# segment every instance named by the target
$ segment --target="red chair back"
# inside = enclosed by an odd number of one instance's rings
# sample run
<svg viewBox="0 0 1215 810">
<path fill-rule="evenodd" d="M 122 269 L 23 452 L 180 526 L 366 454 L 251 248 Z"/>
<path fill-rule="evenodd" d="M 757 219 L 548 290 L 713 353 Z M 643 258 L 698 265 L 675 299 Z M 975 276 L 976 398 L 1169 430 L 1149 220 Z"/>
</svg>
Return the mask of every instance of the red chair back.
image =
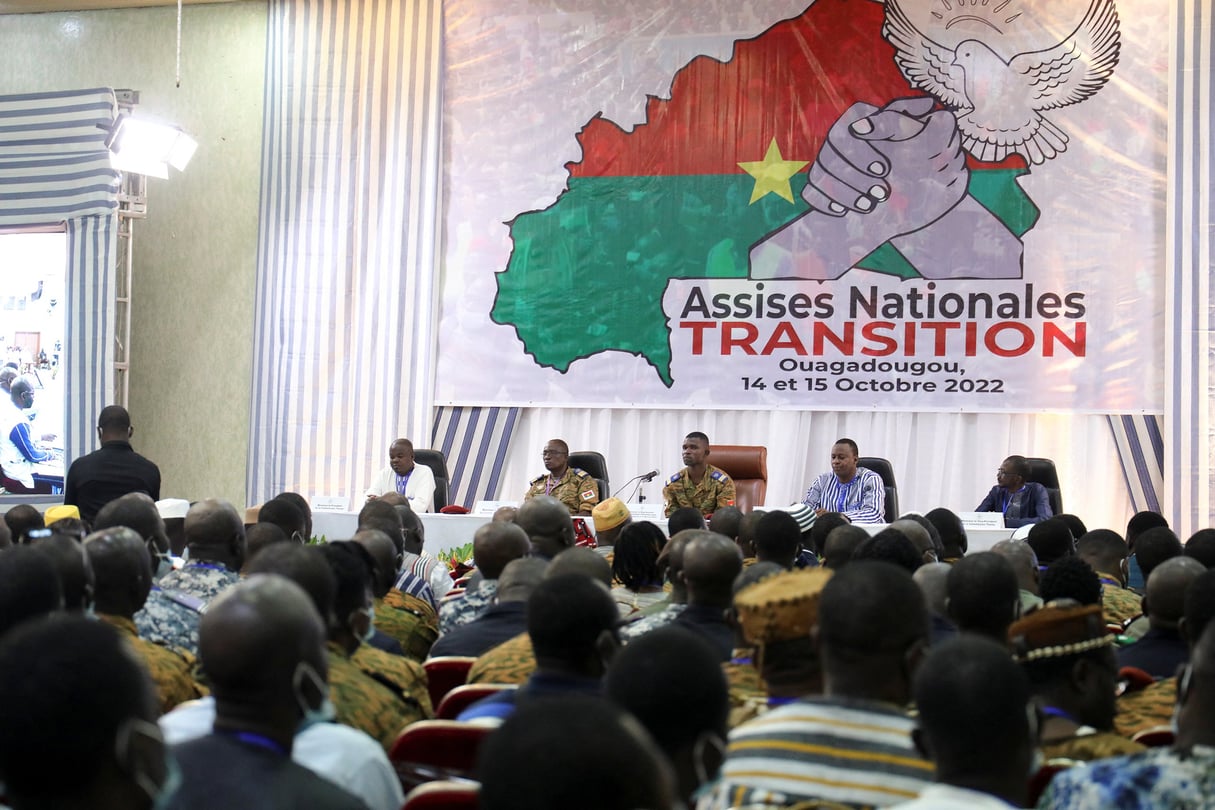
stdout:
<svg viewBox="0 0 1215 810">
<path fill-rule="evenodd" d="M 466 683 L 469 671 L 477 659 L 474 657 L 451 656 L 428 659 L 423 665 L 427 675 L 429 692 L 432 706 L 438 707 L 447 693 L 456 687 Z"/>
<path fill-rule="evenodd" d="M 406 790 L 424 783 L 457 778 L 472 778 L 480 745 L 486 736 L 493 731 L 495 727 L 445 720 L 425 720 L 409 724 L 397 739 L 388 756 Z"/>
<path fill-rule="evenodd" d="M 406 797 L 402 810 L 477 810 L 479 791 L 479 785 L 474 782 L 441 781 L 426 783 L 415 788 Z"/>
<path fill-rule="evenodd" d="M 1158 726 L 1143 730 L 1133 735 L 1132 740 L 1147 747 L 1165 747 L 1173 745 L 1175 741 L 1175 734 L 1170 726 Z"/>
<path fill-rule="evenodd" d="M 457 687 L 448 693 L 436 709 L 435 718 L 454 720 L 467 708 L 478 701 L 505 689 L 516 689 L 518 685 L 498 684 L 466 684 Z"/>
</svg>

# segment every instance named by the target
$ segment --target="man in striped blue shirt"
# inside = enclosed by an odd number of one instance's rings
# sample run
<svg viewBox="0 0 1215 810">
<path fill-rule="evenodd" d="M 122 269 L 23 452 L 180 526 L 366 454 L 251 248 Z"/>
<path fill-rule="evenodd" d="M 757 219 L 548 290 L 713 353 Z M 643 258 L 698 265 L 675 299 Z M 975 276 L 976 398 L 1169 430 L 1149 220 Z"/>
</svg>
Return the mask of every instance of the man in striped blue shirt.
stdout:
<svg viewBox="0 0 1215 810">
<path fill-rule="evenodd" d="M 810 486 L 803 500 L 804 504 L 815 510 L 817 516 L 831 511 L 841 513 L 852 523 L 884 523 L 885 486 L 879 474 L 865 468 L 858 467 L 858 447 L 852 439 L 841 438 L 833 446 L 831 452 L 831 472 L 820 475 Z"/>
</svg>

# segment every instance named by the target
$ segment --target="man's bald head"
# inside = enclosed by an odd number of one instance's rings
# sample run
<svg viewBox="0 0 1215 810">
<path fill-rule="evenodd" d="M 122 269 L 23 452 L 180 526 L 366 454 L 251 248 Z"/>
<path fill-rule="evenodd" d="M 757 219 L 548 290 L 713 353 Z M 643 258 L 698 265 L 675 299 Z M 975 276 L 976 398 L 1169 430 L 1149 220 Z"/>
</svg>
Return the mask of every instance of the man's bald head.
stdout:
<svg viewBox="0 0 1215 810">
<path fill-rule="evenodd" d="M 536 587 L 546 576 L 546 571 L 549 566 L 545 561 L 535 558 L 519 558 L 508 563 L 500 574 L 497 595 L 498 602 L 525 602 Z"/>
<path fill-rule="evenodd" d="M 683 551 L 683 578 L 686 584 L 689 604 L 726 608 L 732 604 L 732 586 L 742 567 L 741 555 L 735 543 L 728 537 L 709 531 L 692 530 Z"/>
<path fill-rule="evenodd" d="M 118 526 L 94 532 L 85 538 L 84 547 L 93 571 L 95 582 L 94 600 L 96 612 L 130 618 L 143 606 L 150 591 L 152 580 L 151 559 L 143 538 L 134 529 Z"/>
<path fill-rule="evenodd" d="M 542 557 L 551 559 L 574 545 L 574 532 L 572 518 L 568 508 L 558 500 L 550 496 L 542 495 L 526 500 L 519 508 L 515 521 L 524 531 L 530 540 L 532 552 Z"/>
<path fill-rule="evenodd" d="M 61 584 L 64 601 L 64 609 L 68 611 L 85 611 L 93 601 L 94 576 L 81 544 L 76 538 L 53 533 L 51 536 L 37 541 L 32 547 L 54 565 Z"/>
<path fill-rule="evenodd" d="M 507 564 L 528 554 L 531 547 L 527 534 L 517 525 L 511 522 L 491 522 L 478 528 L 474 535 L 473 544 L 473 555 L 476 566 L 485 580 L 494 580 L 499 578 Z"/>
<path fill-rule="evenodd" d="M 169 552 L 169 541 L 164 520 L 161 517 L 154 501 L 146 493 L 128 493 L 106 504 L 98 513 L 93 522 L 94 531 L 123 526 L 134 530 L 146 541 L 153 543 L 158 553 L 163 554 Z"/>
<path fill-rule="evenodd" d="M 861 527 L 848 524 L 836 527 L 829 532 L 824 542 L 823 554 L 824 552 L 823 566 L 833 570 L 837 570 L 847 565 L 851 560 L 856 550 L 870 535 Z"/>
<path fill-rule="evenodd" d="M 903 517 L 890 524 L 892 528 L 904 534 L 915 546 L 920 555 L 922 562 L 926 563 L 939 562 L 940 554 L 939 541 L 934 541 L 931 533 L 918 521 L 908 517 Z"/>
<path fill-rule="evenodd" d="M 373 572 L 374 594 L 376 598 L 381 598 L 387 594 L 395 582 L 398 565 L 398 559 L 395 547 L 389 537 L 382 532 L 371 529 L 364 529 L 355 533 L 352 540 L 367 550 L 374 564 Z"/>
<path fill-rule="evenodd" d="M 930 610 L 939 617 L 947 617 L 947 605 L 948 599 L 946 581 L 952 568 L 949 564 L 937 562 L 924 564 L 914 572 L 913 579 L 919 587 Z"/>
<path fill-rule="evenodd" d="M 599 582 L 610 588 L 612 580 L 611 566 L 604 557 L 587 548 L 575 547 L 561 553 L 548 564 L 545 578 L 573 574 L 584 576 Z"/>
<path fill-rule="evenodd" d="M 299 664 L 311 666 L 322 681 L 328 673 L 324 646 L 325 632 L 321 619 L 308 596 L 298 585 L 278 575 L 254 575 L 227 590 L 213 601 L 201 619 L 199 633 L 199 655 L 209 679 L 216 702 L 218 727 L 225 719 L 254 717 L 280 725 L 297 722 L 302 713 L 295 691 Z"/>
<path fill-rule="evenodd" d="M 230 503 L 215 499 L 207 499 L 192 505 L 185 518 L 184 531 L 191 559 L 215 560 L 224 564 L 233 570 L 240 570 L 245 554 L 245 532 L 242 518 Z"/>
<path fill-rule="evenodd" d="M 1189 557 L 1179 556 L 1167 560 L 1158 565 L 1148 577 L 1144 605 L 1152 628 L 1175 629 L 1184 614 L 1186 593 L 1190 585 L 1207 570 L 1204 565 Z"/>
<path fill-rule="evenodd" d="M 1032 546 L 1023 539 L 1016 540 L 1010 539 L 998 542 L 992 547 L 991 552 L 1003 557 L 1010 563 L 1017 578 L 1019 589 L 1037 593 L 1040 574 L 1037 555 Z"/>
</svg>

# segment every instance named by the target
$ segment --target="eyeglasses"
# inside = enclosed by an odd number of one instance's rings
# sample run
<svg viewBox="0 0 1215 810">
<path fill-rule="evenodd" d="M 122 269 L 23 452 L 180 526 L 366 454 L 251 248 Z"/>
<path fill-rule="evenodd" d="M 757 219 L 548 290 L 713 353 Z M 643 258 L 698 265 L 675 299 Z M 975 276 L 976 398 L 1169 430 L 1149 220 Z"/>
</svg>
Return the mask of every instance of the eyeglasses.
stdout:
<svg viewBox="0 0 1215 810">
<path fill-rule="evenodd" d="M 560 456 L 567 455 L 567 453 L 561 451 L 557 451 L 544 450 L 542 453 L 542 457 L 555 456 Z"/>
</svg>

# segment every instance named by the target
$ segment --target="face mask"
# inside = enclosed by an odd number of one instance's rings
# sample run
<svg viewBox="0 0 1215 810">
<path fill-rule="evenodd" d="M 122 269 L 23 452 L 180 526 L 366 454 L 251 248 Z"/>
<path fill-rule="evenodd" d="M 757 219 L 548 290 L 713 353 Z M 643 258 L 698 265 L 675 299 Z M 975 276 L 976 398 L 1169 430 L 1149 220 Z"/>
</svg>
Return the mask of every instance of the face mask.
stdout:
<svg viewBox="0 0 1215 810">
<path fill-rule="evenodd" d="M 712 749 L 719 768 L 725 757 L 725 743 L 718 734 L 706 733 L 696 739 L 693 750 L 693 766 L 699 789 L 710 783 L 717 773 L 709 774 L 710 765 L 705 762 L 708 758 L 706 749 Z"/>
<path fill-rule="evenodd" d="M 329 697 L 327 685 L 312 666 L 306 662 L 300 661 L 293 676 L 293 691 L 303 716 L 296 730 L 297 734 L 316 724 L 335 721 L 336 709 Z M 314 708 L 303 693 L 304 680 L 322 697 L 319 706 Z"/>
<path fill-rule="evenodd" d="M 362 640 L 365 642 L 369 642 L 374 636 L 376 628 L 375 627 L 375 612 L 374 603 L 367 608 L 368 621 L 368 625 Z"/>
<path fill-rule="evenodd" d="M 182 778 L 179 766 L 172 754 L 166 749 L 159 729 L 156 725 L 143 720 L 132 718 L 120 727 L 115 743 L 115 751 L 119 762 L 130 766 L 132 778 L 136 785 L 148 798 L 154 810 L 163 810 L 171 805 L 181 784 Z M 159 768 L 147 769 L 144 763 L 136 761 L 137 757 L 132 756 L 131 741 L 134 736 L 142 736 L 153 740 L 152 745 L 143 747 L 156 751 L 161 759 Z"/>
</svg>

